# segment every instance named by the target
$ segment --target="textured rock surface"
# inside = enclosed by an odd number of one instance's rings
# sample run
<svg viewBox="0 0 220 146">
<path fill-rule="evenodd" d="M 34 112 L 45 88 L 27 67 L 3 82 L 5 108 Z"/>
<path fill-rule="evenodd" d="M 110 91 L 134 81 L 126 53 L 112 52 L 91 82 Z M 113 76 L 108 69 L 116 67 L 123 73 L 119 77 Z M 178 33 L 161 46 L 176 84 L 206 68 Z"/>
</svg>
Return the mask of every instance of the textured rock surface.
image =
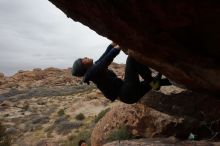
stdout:
<svg viewBox="0 0 220 146">
<path fill-rule="evenodd" d="M 130 140 L 121 141 L 120 144 L 124 146 L 219 146 L 220 144 L 219 142 L 215 142 L 199 141 L 191 141 L 193 142 L 187 141 L 183 141 L 181 142 L 170 139 L 165 139 L 162 138 L 158 139 L 144 139 L 132 140 L 128 141 Z M 117 142 L 114 142 L 103 145 L 104 146 L 115 146 L 119 144 L 118 140 Z"/>
<path fill-rule="evenodd" d="M 106 114 L 104 118 L 101 119 L 94 129 L 91 138 L 91 144 L 94 146 L 100 146 L 106 143 L 108 137 L 110 133 L 114 130 L 124 126 L 136 137 L 146 137 L 165 136 L 178 135 L 187 135 L 192 129 L 197 127 L 198 123 L 196 120 L 179 117 L 170 116 L 166 114 L 160 112 L 146 106 L 142 104 L 126 105 L 128 104 L 121 104 L 120 106 L 114 107 L 111 111 Z"/>
<path fill-rule="evenodd" d="M 210 1 L 200 0 L 202 1 L 190 0 L 177 1 L 171 0 L 165 1 L 161 0 L 155 1 L 147 0 L 143 1 L 123 0 L 104 1 L 96 0 L 82 0 L 78 1 L 70 0 L 49 0 L 64 12 L 67 16 L 88 26 L 99 34 L 117 42 L 122 46 L 124 51 L 135 57 L 136 59 L 153 68 L 161 72 L 171 79 L 178 83 L 185 85 L 188 88 L 193 90 L 210 94 L 220 95 L 220 66 L 218 62 L 220 61 L 220 45 L 219 41 L 220 35 L 220 6 L 218 1 Z"/>
<path fill-rule="evenodd" d="M 144 104 L 157 110 L 162 111 L 169 114 L 170 115 L 184 116 L 188 116 L 193 117 L 202 121 L 202 120 L 206 120 L 211 121 L 219 120 L 220 114 L 220 104 L 220 100 L 214 98 L 210 98 L 210 96 L 199 94 L 189 91 L 185 90 L 187 91 L 182 91 L 181 93 L 175 94 L 166 94 L 159 92 L 149 92 L 142 98 L 140 102 Z"/>
<path fill-rule="evenodd" d="M 183 117 L 187 116 L 188 117 L 192 117 L 200 122 L 200 126 L 199 124 L 198 127 L 191 131 L 192 132 L 197 135 L 199 139 L 209 139 L 213 137 L 213 139 L 220 139 L 219 130 L 220 132 L 220 112 L 219 114 L 220 108 L 220 100 L 214 98 L 210 98 L 210 96 L 194 93 L 190 91 L 184 90 L 180 92 L 174 93 L 177 91 L 170 89 L 168 89 L 172 92 L 166 93 L 156 92 L 152 92 L 152 91 L 148 93 L 142 98 L 140 102 L 145 105 L 150 107 L 167 114 L 175 116 Z M 172 132 L 172 128 L 168 130 L 170 130 L 170 132 Z M 177 126 L 175 130 L 178 130 Z M 163 87 L 166 88 L 171 88 L 169 87 Z M 190 125 L 188 126 L 192 126 L 194 125 Z M 217 134 L 215 137 L 216 132 Z"/>
</svg>

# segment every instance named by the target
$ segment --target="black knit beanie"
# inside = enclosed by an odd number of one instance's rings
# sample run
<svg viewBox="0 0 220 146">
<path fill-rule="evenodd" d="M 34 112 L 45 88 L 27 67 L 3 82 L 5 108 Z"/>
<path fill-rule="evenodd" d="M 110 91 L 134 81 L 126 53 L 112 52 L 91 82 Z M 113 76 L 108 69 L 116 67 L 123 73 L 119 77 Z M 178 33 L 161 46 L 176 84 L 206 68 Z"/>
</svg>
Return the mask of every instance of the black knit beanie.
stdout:
<svg viewBox="0 0 220 146">
<path fill-rule="evenodd" d="M 81 59 L 77 59 L 73 64 L 72 71 L 72 75 L 75 76 L 81 77 L 82 76 L 85 74 L 86 70 L 85 66 L 83 66 Z"/>
</svg>

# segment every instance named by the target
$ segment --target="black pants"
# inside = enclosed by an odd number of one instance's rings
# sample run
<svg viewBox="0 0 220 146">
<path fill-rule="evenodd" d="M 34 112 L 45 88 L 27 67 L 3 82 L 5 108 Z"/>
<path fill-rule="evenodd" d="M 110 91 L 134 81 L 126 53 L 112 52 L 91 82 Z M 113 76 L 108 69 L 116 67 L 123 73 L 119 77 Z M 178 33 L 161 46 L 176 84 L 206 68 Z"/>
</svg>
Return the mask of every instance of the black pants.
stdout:
<svg viewBox="0 0 220 146">
<path fill-rule="evenodd" d="M 152 80 L 153 82 L 153 78 L 151 75 L 152 72 L 151 71 L 148 67 L 144 65 L 139 63 L 131 57 L 129 55 L 126 62 L 125 73 L 125 75 L 123 84 L 119 93 L 119 97 L 121 101 L 129 104 L 136 103 L 140 98 L 144 96 L 145 93 L 152 89 L 150 85 L 149 84 Z M 170 85 L 170 82 L 166 79 L 161 79 L 162 86 L 163 85 Z M 140 80 L 139 75 L 145 80 L 141 81 Z"/>
</svg>

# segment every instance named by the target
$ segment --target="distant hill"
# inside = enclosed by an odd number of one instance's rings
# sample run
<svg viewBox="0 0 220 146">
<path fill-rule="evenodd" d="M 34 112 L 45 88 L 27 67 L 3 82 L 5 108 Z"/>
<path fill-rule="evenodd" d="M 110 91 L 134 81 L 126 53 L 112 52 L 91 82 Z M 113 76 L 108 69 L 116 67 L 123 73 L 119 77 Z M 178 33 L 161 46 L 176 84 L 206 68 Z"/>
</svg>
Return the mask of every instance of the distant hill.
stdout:
<svg viewBox="0 0 220 146">
<path fill-rule="evenodd" d="M 71 74 L 71 68 L 64 69 L 60 69 L 51 67 L 44 69 L 36 68 L 31 71 L 25 71 L 21 70 L 19 71 L 15 74 L 9 77 L 4 76 L 3 72 L 0 75 L 0 94 L 5 92 L 12 88 L 20 90 L 24 90 L 37 87 L 41 87 L 60 86 L 73 86 L 81 83 L 81 79 L 77 77 L 73 77 Z M 115 71 L 116 75 L 117 73 L 119 77 L 122 77 L 124 72 L 124 66 L 125 65 L 121 64 L 112 63 L 112 64 L 109 68 Z"/>
</svg>

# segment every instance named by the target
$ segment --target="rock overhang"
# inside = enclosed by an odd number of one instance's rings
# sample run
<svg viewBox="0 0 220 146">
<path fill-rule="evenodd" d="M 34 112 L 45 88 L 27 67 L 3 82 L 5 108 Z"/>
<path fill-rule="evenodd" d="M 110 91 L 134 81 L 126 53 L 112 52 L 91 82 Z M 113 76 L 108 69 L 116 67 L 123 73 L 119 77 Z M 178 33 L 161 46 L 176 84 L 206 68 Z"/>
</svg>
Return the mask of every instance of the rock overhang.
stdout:
<svg viewBox="0 0 220 146">
<path fill-rule="evenodd" d="M 161 72 L 170 79 L 185 86 L 189 89 L 195 91 L 217 96 L 220 96 L 220 66 L 218 62 L 220 61 L 220 45 L 219 41 L 220 35 L 220 6 L 217 1 L 207 1 L 203 0 L 199 1 L 194 0 L 190 1 L 189 0 L 175 1 L 171 0 L 165 1 L 161 0 L 155 1 L 148 0 L 144 1 L 122 0 L 114 0 L 110 1 L 104 0 L 92 0 L 94 1 L 86 0 L 79 1 L 71 0 L 49 0 L 65 13 L 69 17 L 76 21 L 78 21 L 87 26 L 88 26 L 99 34 L 117 42 L 122 46 L 124 52 L 132 56 L 144 64 Z"/>
</svg>

